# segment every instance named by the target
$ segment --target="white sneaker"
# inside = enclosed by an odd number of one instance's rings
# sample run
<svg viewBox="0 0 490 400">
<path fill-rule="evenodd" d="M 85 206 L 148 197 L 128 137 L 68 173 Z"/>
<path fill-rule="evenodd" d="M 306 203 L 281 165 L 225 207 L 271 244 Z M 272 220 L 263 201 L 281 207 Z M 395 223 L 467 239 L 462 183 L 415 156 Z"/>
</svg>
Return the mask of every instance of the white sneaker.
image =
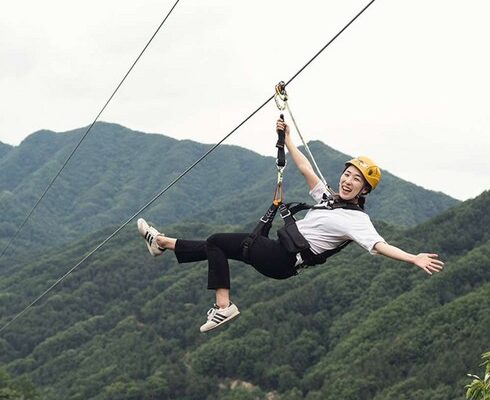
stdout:
<svg viewBox="0 0 490 400">
<path fill-rule="evenodd" d="M 240 313 L 236 305 L 230 302 L 230 304 L 228 307 L 221 309 L 216 304 L 208 311 L 207 316 L 207 322 L 200 327 L 200 332 L 206 332 L 216 328 L 222 324 L 229 321 L 234 318 L 238 316 Z"/>
<path fill-rule="evenodd" d="M 156 238 L 159 235 L 165 236 L 153 227 L 148 225 L 148 224 L 143 218 L 137 219 L 137 224 L 138 230 L 140 234 L 144 239 L 151 255 L 155 257 L 161 255 L 165 249 L 158 246 Z"/>
</svg>

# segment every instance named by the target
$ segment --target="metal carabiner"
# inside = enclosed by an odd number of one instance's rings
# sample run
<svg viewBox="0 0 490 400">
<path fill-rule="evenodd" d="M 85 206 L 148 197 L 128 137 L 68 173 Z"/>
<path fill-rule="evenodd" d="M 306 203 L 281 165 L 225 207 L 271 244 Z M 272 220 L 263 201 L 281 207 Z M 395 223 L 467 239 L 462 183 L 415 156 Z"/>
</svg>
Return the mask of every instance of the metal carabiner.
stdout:
<svg viewBox="0 0 490 400">
<path fill-rule="evenodd" d="M 277 181 L 274 193 L 273 202 L 273 204 L 277 206 L 282 203 L 283 197 L 283 184 L 282 186 L 283 178 L 283 173 L 285 166 L 280 167 L 276 162 L 277 170 Z"/>
</svg>

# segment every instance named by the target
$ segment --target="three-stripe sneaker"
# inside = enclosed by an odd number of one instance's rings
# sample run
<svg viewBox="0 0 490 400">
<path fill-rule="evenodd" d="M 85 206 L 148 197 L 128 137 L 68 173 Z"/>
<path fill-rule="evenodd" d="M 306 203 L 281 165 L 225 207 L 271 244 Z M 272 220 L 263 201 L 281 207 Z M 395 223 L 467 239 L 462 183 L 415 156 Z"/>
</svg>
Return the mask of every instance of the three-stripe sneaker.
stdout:
<svg viewBox="0 0 490 400">
<path fill-rule="evenodd" d="M 159 234 L 160 235 L 164 236 L 157 230 L 153 227 L 148 225 L 148 224 L 143 218 L 139 218 L 137 222 L 138 231 L 145 241 L 149 251 L 151 255 L 155 257 L 161 255 L 165 249 L 158 246 L 156 238 Z"/>
<path fill-rule="evenodd" d="M 207 316 L 207 322 L 200 327 L 200 332 L 206 332 L 216 328 L 222 324 L 225 323 L 238 316 L 240 313 L 236 305 L 230 302 L 229 306 L 225 308 L 219 308 L 216 304 L 208 311 Z"/>
</svg>

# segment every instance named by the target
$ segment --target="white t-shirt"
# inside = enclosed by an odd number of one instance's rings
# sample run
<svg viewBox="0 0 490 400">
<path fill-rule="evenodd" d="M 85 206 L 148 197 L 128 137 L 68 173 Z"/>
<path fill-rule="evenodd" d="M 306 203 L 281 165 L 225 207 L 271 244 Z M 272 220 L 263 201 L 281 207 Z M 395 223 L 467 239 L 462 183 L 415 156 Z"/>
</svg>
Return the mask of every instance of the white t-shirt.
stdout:
<svg viewBox="0 0 490 400">
<path fill-rule="evenodd" d="M 300 232 L 308 242 L 313 253 L 319 254 L 327 250 L 335 249 L 347 240 L 353 240 L 372 254 L 378 253 L 373 248 L 376 243 L 385 241 L 378 233 L 374 227 L 368 215 L 364 212 L 348 209 L 338 208 L 333 210 L 323 209 L 310 209 L 303 219 L 297 221 L 297 225 Z M 323 194 L 328 193 L 323 183 L 320 182 L 309 192 L 315 201 L 320 202 L 323 200 Z"/>
</svg>

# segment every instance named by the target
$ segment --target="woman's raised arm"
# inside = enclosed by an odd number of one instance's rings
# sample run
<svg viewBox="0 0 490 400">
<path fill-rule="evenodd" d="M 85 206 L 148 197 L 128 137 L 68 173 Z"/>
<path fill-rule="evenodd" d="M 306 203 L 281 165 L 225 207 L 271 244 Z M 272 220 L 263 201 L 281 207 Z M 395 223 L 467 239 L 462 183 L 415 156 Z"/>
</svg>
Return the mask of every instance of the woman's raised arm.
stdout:
<svg viewBox="0 0 490 400">
<path fill-rule="evenodd" d="M 285 145 L 289 152 L 293 161 L 304 178 L 310 190 L 314 188 L 318 183 L 320 179 L 316 174 L 311 164 L 304 154 L 299 151 L 296 146 L 293 142 L 290 136 L 290 130 L 288 125 L 281 120 L 278 120 L 276 125 L 277 129 L 284 130 L 285 134 Z"/>
</svg>

